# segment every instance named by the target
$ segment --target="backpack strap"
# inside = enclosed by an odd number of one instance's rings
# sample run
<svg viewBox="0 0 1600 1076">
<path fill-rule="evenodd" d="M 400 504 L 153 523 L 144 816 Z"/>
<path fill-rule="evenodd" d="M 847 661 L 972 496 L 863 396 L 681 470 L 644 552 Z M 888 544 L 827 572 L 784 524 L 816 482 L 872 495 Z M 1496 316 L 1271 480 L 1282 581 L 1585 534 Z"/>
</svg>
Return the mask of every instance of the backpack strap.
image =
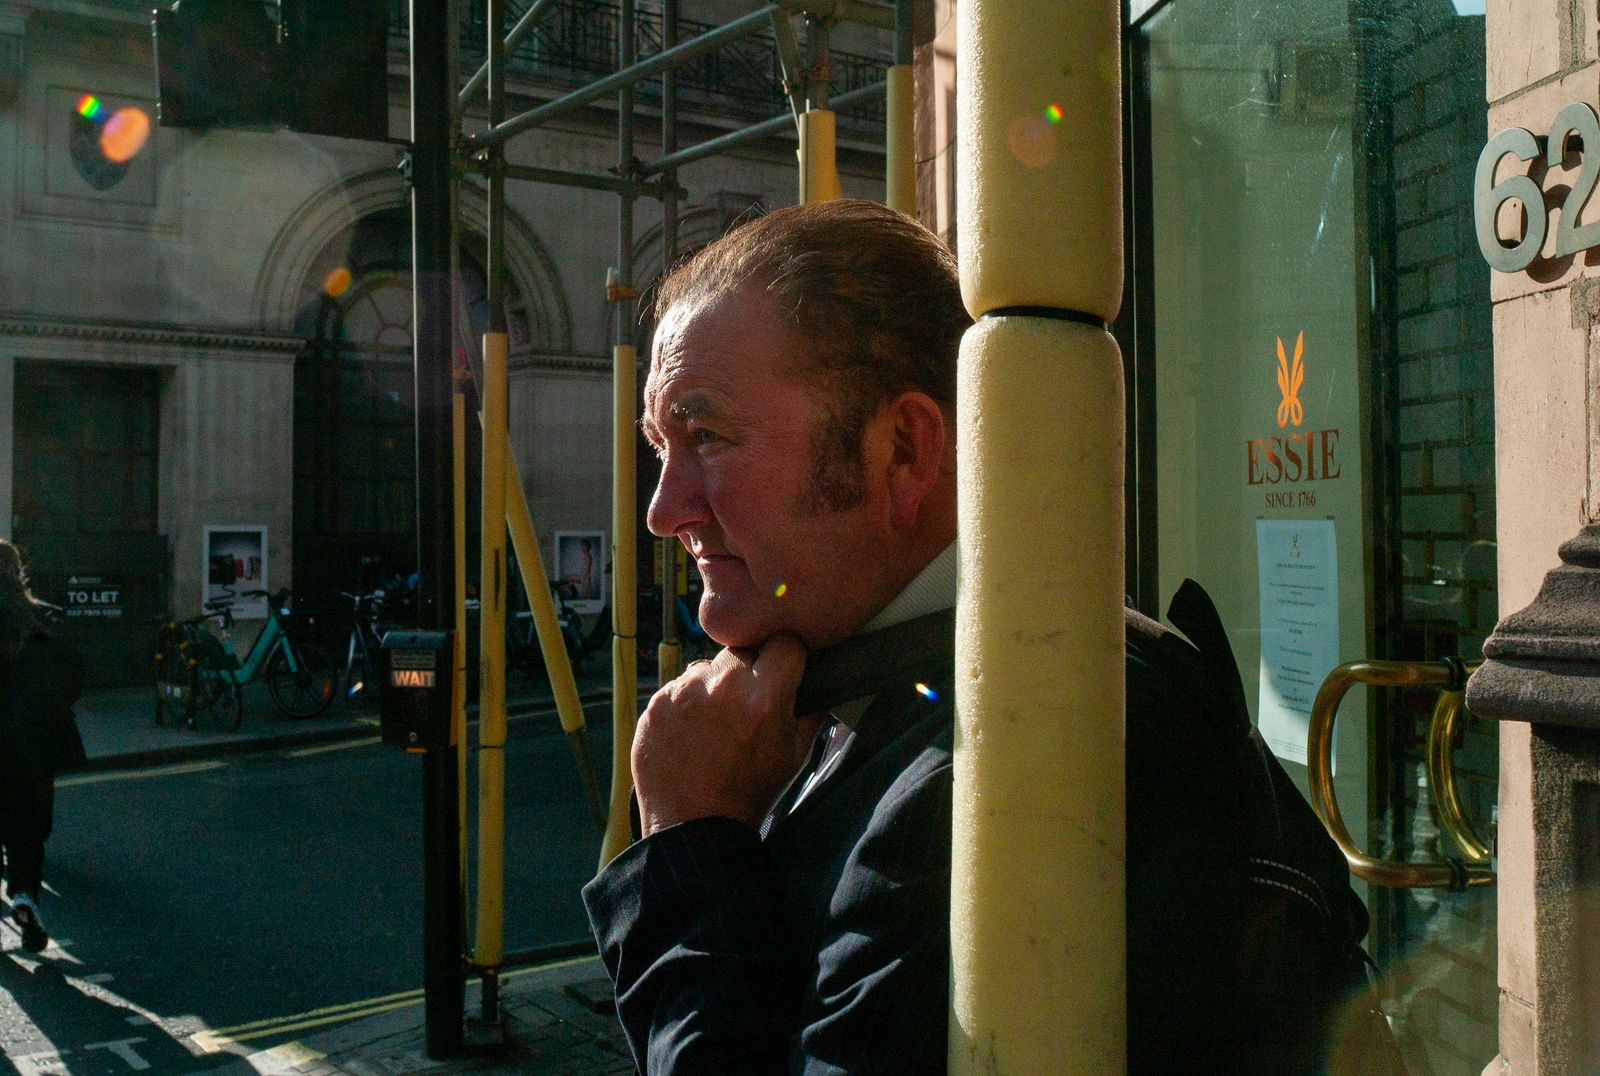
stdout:
<svg viewBox="0 0 1600 1076">
<path fill-rule="evenodd" d="M 873 695 L 889 685 L 910 680 L 943 680 L 953 666 L 955 611 L 952 607 L 846 640 L 808 656 L 805 670 L 797 691 L 795 713 L 803 715 L 825 710 L 849 701 Z"/>
<path fill-rule="evenodd" d="M 1191 578 L 1186 578 L 1173 597 L 1167 612 L 1167 619 L 1187 637 L 1199 653 L 1216 685 L 1225 692 L 1235 711 L 1248 721 L 1248 707 L 1241 676 L 1223 623 L 1214 602 L 1200 584 Z"/>
<path fill-rule="evenodd" d="M 1269 847 L 1260 850 L 1281 853 L 1286 843 L 1285 804 L 1279 799 L 1280 768 L 1263 739 L 1253 730 L 1241 674 L 1225 628 L 1214 601 L 1198 582 L 1187 577 L 1176 591 L 1167 611 L 1168 620 L 1188 637 L 1198 654 L 1208 680 L 1223 697 L 1245 729 L 1252 729 L 1249 746 L 1239 761 L 1240 766 L 1253 770 L 1253 774 L 1238 773 L 1239 787 L 1253 793 L 1252 816 L 1270 831 Z M 1266 882 L 1305 895 L 1293 877 L 1285 877 Z M 1276 864 L 1275 859 L 1264 859 L 1256 865 Z M 1325 915 L 1329 914 L 1325 903 L 1319 905 Z"/>
</svg>

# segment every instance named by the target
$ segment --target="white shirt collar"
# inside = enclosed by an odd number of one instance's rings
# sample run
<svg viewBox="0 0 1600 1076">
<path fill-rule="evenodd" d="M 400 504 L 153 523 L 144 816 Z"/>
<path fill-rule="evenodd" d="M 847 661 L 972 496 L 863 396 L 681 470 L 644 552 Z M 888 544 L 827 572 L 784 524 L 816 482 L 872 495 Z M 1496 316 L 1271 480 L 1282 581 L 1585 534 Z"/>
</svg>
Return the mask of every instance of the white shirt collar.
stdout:
<svg viewBox="0 0 1600 1076">
<path fill-rule="evenodd" d="M 886 606 L 863 627 L 862 634 L 896 625 L 925 614 L 952 608 L 957 600 L 957 577 L 959 558 L 956 543 L 951 542 Z M 854 737 L 854 730 L 871 702 L 871 696 L 836 706 L 832 713 L 839 723 L 831 737 L 831 742 L 819 766 L 807 779 L 790 809 L 797 807 L 832 770 Z"/>
<path fill-rule="evenodd" d="M 957 576 L 959 560 L 956 543 L 952 541 L 887 605 L 862 628 L 863 633 L 890 627 L 910 620 L 922 615 L 954 607 L 957 596 Z"/>
</svg>

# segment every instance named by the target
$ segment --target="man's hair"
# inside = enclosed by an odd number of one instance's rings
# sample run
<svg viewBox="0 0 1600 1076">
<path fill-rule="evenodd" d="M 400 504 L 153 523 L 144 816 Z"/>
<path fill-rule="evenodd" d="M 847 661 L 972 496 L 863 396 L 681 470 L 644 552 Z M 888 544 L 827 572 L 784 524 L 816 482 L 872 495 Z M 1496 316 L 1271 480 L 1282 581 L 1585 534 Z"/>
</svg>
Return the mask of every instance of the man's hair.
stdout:
<svg viewBox="0 0 1600 1076">
<path fill-rule="evenodd" d="M 863 497 L 861 443 L 866 424 L 882 404 L 908 389 L 924 392 L 944 407 L 954 407 L 958 342 L 971 321 L 962 302 L 955 259 L 945 244 L 916 220 L 877 203 L 859 200 L 837 200 L 783 208 L 739 226 L 676 267 L 659 286 L 654 304 L 658 322 L 673 306 L 703 307 L 750 284 L 763 289 L 791 326 L 791 358 L 800 376 L 820 382 L 828 399 L 826 414 L 812 436 L 818 506 L 843 511 Z"/>
</svg>

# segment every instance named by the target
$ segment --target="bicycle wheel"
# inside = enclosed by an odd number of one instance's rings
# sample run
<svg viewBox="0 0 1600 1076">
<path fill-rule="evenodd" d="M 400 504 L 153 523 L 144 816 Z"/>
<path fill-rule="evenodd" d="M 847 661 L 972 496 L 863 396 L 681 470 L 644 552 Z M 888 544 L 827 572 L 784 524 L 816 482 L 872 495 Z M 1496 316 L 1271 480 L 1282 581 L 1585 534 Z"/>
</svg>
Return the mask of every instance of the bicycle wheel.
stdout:
<svg viewBox="0 0 1600 1076">
<path fill-rule="evenodd" d="M 170 725 L 177 719 L 177 711 L 182 705 L 183 688 L 189 678 L 180 645 L 180 637 L 176 627 L 168 625 L 162 627 L 159 634 L 155 654 L 156 675 L 154 721 L 158 725 Z"/>
<path fill-rule="evenodd" d="M 290 644 L 286 642 L 273 654 L 265 670 L 269 691 L 276 706 L 286 715 L 295 718 L 309 718 L 320 714 L 332 702 L 337 678 L 332 661 L 322 649 L 311 644 L 301 643 Z M 286 649 L 292 644 L 298 670 L 290 670 Z"/>
<path fill-rule="evenodd" d="M 220 731 L 235 732 L 241 727 L 244 715 L 242 687 L 233 676 L 222 673 L 215 673 L 214 689 L 210 707 L 210 714 L 212 725 Z"/>
<path fill-rule="evenodd" d="M 375 654 L 364 637 L 358 639 L 353 637 L 349 647 L 344 680 L 344 698 L 354 706 L 377 697 L 377 671 Z"/>
<path fill-rule="evenodd" d="M 193 676 L 189 692 L 189 700 L 185 720 L 186 727 L 192 730 L 198 727 L 198 715 L 204 711 L 209 720 L 222 689 L 217 679 L 217 674 L 202 660 L 193 669 Z"/>
</svg>

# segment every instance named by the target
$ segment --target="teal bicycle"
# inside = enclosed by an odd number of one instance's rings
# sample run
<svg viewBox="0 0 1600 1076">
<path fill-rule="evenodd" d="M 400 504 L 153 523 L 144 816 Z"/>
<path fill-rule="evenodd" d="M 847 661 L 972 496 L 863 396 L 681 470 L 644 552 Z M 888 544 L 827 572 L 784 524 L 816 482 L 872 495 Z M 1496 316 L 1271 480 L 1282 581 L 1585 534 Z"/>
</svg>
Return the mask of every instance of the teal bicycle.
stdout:
<svg viewBox="0 0 1600 1076">
<path fill-rule="evenodd" d="M 201 710 L 205 710 L 217 727 L 234 732 L 243 721 L 242 686 L 264 678 L 275 706 L 288 717 L 304 719 L 319 715 L 333 700 L 336 676 L 332 661 L 320 647 L 292 638 L 285 623 L 290 611 L 290 593 L 286 589 L 273 596 L 264 591 L 243 591 L 238 597 L 268 597 L 268 622 L 242 659 L 232 650 L 233 600 L 206 603 L 204 615 L 164 624 L 156 655 L 158 667 L 157 723 L 167 723 L 175 708 L 192 729 Z M 220 638 L 207 628 L 210 620 L 219 624 Z"/>
</svg>

